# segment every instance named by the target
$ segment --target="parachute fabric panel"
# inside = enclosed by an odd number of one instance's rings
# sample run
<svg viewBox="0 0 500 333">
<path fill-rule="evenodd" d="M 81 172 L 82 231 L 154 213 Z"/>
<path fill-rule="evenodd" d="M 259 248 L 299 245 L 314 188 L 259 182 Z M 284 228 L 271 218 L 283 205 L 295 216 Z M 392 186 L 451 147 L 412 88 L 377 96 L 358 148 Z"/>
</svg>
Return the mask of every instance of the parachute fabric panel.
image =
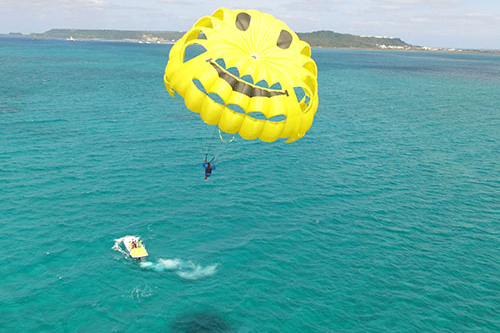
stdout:
<svg viewBox="0 0 500 333">
<path fill-rule="evenodd" d="M 238 133 L 241 137 L 248 140 L 259 139 L 268 143 L 284 137 L 289 142 L 300 139 L 311 126 L 318 106 L 317 67 L 312 59 L 309 45 L 300 39 L 286 24 L 270 15 L 254 10 L 231 10 L 220 8 L 210 16 L 203 17 L 172 47 L 164 77 L 166 88 L 172 96 L 176 93 L 182 96 L 188 109 L 199 114 L 205 123 L 218 126 L 221 131 L 232 134 Z M 205 51 L 193 57 L 191 53 L 185 59 L 186 49 L 193 45 L 201 46 Z M 244 112 L 234 112 L 228 105 L 238 105 Z M 256 120 L 251 113 L 264 115 Z M 215 94 L 221 98 L 217 101 L 210 97 Z"/>
</svg>

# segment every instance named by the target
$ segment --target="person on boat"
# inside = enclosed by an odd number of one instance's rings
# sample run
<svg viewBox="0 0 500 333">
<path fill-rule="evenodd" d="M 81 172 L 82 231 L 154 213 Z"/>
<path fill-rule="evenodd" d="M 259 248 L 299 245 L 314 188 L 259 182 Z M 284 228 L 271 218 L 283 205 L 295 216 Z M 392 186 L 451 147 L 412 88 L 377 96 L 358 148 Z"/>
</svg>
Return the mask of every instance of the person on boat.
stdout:
<svg viewBox="0 0 500 333">
<path fill-rule="evenodd" d="M 216 169 L 215 165 L 211 165 L 211 163 L 206 161 L 203 164 L 203 166 L 205 170 L 205 180 L 207 180 L 207 178 L 211 176 L 212 171 Z"/>
<path fill-rule="evenodd" d="M 137 247 L 140 248 L 142 247 L 142 241 L 139 239 L 137 242 Z"/>
</svg>

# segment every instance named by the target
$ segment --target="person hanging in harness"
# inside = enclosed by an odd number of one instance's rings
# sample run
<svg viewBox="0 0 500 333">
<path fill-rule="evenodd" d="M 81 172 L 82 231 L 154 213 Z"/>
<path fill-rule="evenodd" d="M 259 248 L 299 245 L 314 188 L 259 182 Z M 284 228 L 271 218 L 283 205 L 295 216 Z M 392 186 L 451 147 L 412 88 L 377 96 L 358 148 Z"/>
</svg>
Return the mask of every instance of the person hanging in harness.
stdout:
<svg viewBox="0 0 500 333">
<path fill-rule="evenodd" d="M 207 178 L 211 176 L 212 171 L 216 169 L 215 165 L 211 165 L 211 162 L 207 162 L 207 161 L 206 157 L 205 160 L 203 164 L 203 168 L 205 169 L 205 180 L 207 180 Z"/>
</svg>

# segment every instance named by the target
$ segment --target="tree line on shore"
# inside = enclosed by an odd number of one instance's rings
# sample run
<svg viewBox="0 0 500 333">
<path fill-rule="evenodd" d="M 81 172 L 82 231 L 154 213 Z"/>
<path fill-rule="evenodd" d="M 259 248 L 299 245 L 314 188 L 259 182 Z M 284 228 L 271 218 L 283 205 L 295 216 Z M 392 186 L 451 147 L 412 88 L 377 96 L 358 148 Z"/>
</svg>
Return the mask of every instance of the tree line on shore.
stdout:
<svg viewBox="0 0 500 333">
<path fill-rule="evenodd" d="M 34 33 L 29 36 L 36 38 L 54 38 L 84 40 L 105 40 L 128 41 L 136 41 L 162 43 L 172 43 L 182 37 L 185 32 L 175 31 L 147 31 L 125 30 L 94 30 L 72 29 L 52 29 L 42 33 Z M 316 32 L 298 33 L 299 38 L 309 43 L 313 47 L 330 47 L 353 48 L 378 48 L 382 45 L 389 47 L 413 47 L 399 38 L 379 37 L 366 37 L 349 34 L 338 33 L 331 31 L 314 31 Z"/>
</svg>

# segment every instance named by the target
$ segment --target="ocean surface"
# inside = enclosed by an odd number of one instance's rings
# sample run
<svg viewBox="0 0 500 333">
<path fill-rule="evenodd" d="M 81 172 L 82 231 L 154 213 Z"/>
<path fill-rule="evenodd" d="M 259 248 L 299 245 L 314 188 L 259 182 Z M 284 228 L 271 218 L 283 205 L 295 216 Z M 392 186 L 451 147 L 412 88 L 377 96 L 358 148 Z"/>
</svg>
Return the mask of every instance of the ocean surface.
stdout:
<svg viewBox="0 0 500 333">
<path fill-rule="evenodd" d="M 319 69 L 320 104 L 313 126 L 303 139 L 291 144 L 245 141 L 238 137 L 229 145 L 214 139 L 214 129 L 184 107 L 182 97 L 170 98 L 161 80 L 171 46 L 105 42 L 80 42 L 0 38 L 0 332 L 62 332 L 241 332 L 500 332 L 500 55 L 314 49 L 313 54 Z M 138 263 L 113 250 L 114 240 L 127 235 L 141 235 L 151 257 Z M 212 141 L 211 152 L 220 154 L 214 175 L 205 182 L 201 162 Z"/>
</svg>

